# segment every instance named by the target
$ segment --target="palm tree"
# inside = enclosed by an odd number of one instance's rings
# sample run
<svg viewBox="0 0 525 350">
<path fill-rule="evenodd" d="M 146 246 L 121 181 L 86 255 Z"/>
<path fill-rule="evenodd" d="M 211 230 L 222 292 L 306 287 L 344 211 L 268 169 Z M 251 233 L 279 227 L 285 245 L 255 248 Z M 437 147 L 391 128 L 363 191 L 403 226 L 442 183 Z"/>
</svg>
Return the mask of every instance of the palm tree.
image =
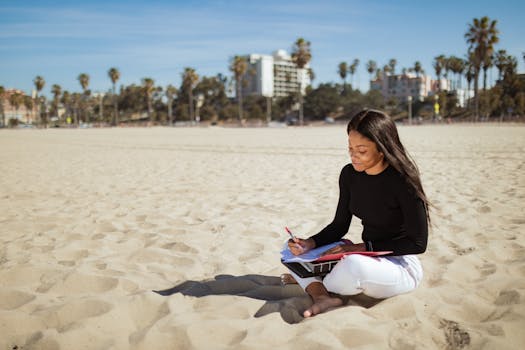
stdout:
<svg viewBox="0 0 525 350">
<path fill-rule="evenodd" d="M 395 75 L 395 71 L 397 63 L 397 60 L 395 59 L 390 59 L 388 65 L 390 69 L 391 70 L 389 70 L 392 75 Z"/>
<path fill-rule="evenodd" d="M 386 76 L 390 74 L 391 72 L 391 67 L 388 65 L 384 65 L 382 71 L 383 75 Z"/>
<path fill-rule="evenodd" d="M 188 90 L 189 100 L 189 104 L 190 120 L 195 121 L 194 112 L 193 90 L 199 79 L 199 77 L 194 68 L 186 67 L 182 76 L 183 84 L 184 88 Z"/>
<path fill-rule="evenodd" d="M 348 71 L 348 66 L 346 62 L 341 62 L 338 67 L 338 72 L 340 76 L 343 81 L 343 91 L 346 91 L 346 79 Z"/>
<path fill-rule="evenodd" d="M 54 97 L 53 98 L 53 110 L 54 114 L 58 117 L 58 112 L 59 98 L 62 92 L 60 85 L 56 84 L 53 84 L 51 90 Z"/>
<path fill-rule="evenodd" d="M 71 96 L 71 104 L 73 107 L 73 114 L 74 122 L 78 127 L 80 120 L 79 115 L 79 111 L 83 96 L 79 93 L 73 93 Z"/>
<path fill-rule="evenodd" d="M 86 122 L 89 122 L 89 119 L 87 113 L 86 114 L 87 97 L 89 93 L 87 89 L 89 85 L 89 81 L 90 79 L 89 75 L 85 73 L 81 73 L 77 78 L 80 84 L 83 91 L 82 102 L 82 108 L 84 116 L 86 120 Z"/>
<path fill-rule="evenodd" d="M 87 89 L 89 85 L 90 80 L 90 76 L 89 75 L 85 73 L 81 73 L 77 78 L 77 79 L 79 82 L 84 93 L 86 93 Z"/>
<path fill-rule="evenodd" d="M 498 70 L 498 80 L 502 81 L 503 72 L 508 62 L 508 56 L 506 50 L 498 50 L 495 55 L 495 60 L 494 64 Z"/>
<path fill-rule="evenodd" d="M 66 124 L 69 124 L 70 120 L 71 106 L 71 96 L 69 92 L 67 91 L 63 91 L 61 99 L 61 102 L 65 108 L 65 120 Z"/>
<path fill-rule="evenodd" d="M 369 74 L 370 78 L 369 80 L 372 81 L 372 77 L 374 73 L 377 69 L 377 63 L 373 60 L 369 60 L 367 63 L 367 70 Z"/>
<path fill-rule="evenodd" d="M 24 101 L 24 97 L 21 93 L 17 92 L 15 92 L 9 96 L 9 102 L 11 106 L 15 108 L 16 113 L 18 116 L 18 111 L 21 105 Z"/>
<path fill-rule="evenodd" d="M 471 66 L 471 68 L 473 75 L 472 79 L 474 84 L 473 90 L 474 88 L 474 100 L 475 116 L 475 120 L 476 122 L 479 116 L 479 96 L 478 92 L 479 88 L 478 89 L 479 83 L 479 75 L 481 68 L 481 64 L 478 59 L 478 57 L 473 53 L 475 52 L 470 52 L 469 57 L 469 63 Z"/>
<path fill-rule="evenodd" d="M 4 98 L 5 88 L 2 86 L 0 86 L 0 114 L 2 118 L 2 127 L 4 127 L 6 126 L 5 115 L 3 106 L 4 102 Z"/>
<path fill-rule="evenodd" d="M 120 73 L 118 69 L 113 67 L 108 70 L 108 75 L 112 83 L 112 96 L 114 107 L 114 114 L 113 123 L 114 125 L 118 125 L 119 121 L 118 110 L 118 102 L 116 94 L 116 84 L 120 78 Z"/>
<path fill-rule="evenodd" d="M 416 75 L 419 79 L 419 76 L 422 71 L 422 66 L 420 62 L 418 61 L 417 60 L 414 64 L 414 65 L 413 69 L 416 74 Z"/>
<path fill-rule="evenodd" d="M 231 61 L 229 69 L 233 72 L 236 86 L 236 92 L 238 103 L 238 110 L 239 122 L 242 122 L 243 116 L 243 109 L 242 88 L 243 78 L 247 70 L 248 65 L 245 57 L 235 55 Z"/>
<path fill-rule="evenodd" d="M 37 102 L 40 101 L 39 96 L 40 93 L 43 89 L 45 85 L 45 79 L 41 76 L 36 76 L 33 81 L 34 84 L 36 89 L 35 101 L 38 103 L 39 109 L 39 116 L 41 119 L 42 115 L 42 107 L 40 103 Z M 47 126 L 47 122 L 44 117 L 43 121 L 45 126 Z"/>
<path fill-rule="evenodd" d="M 460 90 L 462 87 L 462 77 L 467 67 L 466 61 L 463 59 L 459 57 L 456 57 L 455 69 L 455 73 L 457 74 L 457 85 Z"/>
<path fill-rule="evenodd" d="M 142 81 L 144 92 L 146 96 L 147 106 L 147 111 L 148 121 L 151 122 L 152 120 L 152 96 L 155 89 L 154 84 L 154 80 L 151 78 L 143 78 Z"/>
<path fill-rule="evenodd" d="M 486 56 L 483 62 L 482 68 L 483 70 L 483 90 L 486 91 L 487 81 L 487 72 L 494 64 L 493 65 L 494 56 L 493 51 L 491 54 Z"/>
<path fill-rule="evenodd" d="M 30 111 L 29 112 L 28 114 L 32 115 L 33 114 L 32 112 L 34 108 L 34 102 L 31 96 L 28 96 L 24 95 L 22 99 L 22 103 L 23 103 L 26 109 L 26 111 Z"/>
<path fill-rule="evenodd" d="M 444 55 L 440 55 L 434 58 L 433 67 L 434 67 L 437 78 L 438 84 L 438 91 L 441 91 L 441 73 L 444 68 L 446 64 L 446 58 Z"/>
<path fill-rule="evenodd" d="M 474 66 L 475 77 L 474 78 L 474 87 L 476 111 L 476 120 L 479 115 L 478 83 L 479 73 L 483 67 L 484 72 L 484 91 L 486 88 L 486 71 L 490 66 L 489 61 L 491 61 L 494 49 L 494 46 L 499 40 L 498 36 L 499 32 L 496 27 L 497 23 L 496 19 L 491 21 L 487 16 L 480 18 L 474 18 L 467 31 L 464 36 L 469 46 L 468 50 L 470 63 Z"/>
<path fill-rule="evenodd" d="M 297 74 L 299 75 L 312 58 L 310 46 L 310 42 L 302 38 L 298 38 L 294 44 L 292 51 L 292 60 L 295 64 L 298 69 Z M 299 119 L 300 125 L 304 125 L 303 104 L 303 97 L 301 89 L 301 83 L 302 79 L 298 79 L 299 83 L 298 85 L 299 99 L 300 110 L 299 111 Z"/>
<path fill-rule="evenodd" d="M 359 64 L 359 59 L 354 59 L 353 63 L 349 66 L 349 72 L 351 76 L 352 86 L 353 89 L 355 89 L 354 82 L 354 76 L 357 70 L 357 68 Z"/>
<path fill-rule="evenodd" d="M 451 69 L 451 57 L 445 57 L 444 61 L 444 65 L 443 67 L 444 71 L 443 76 L 447 82 L 447 89 L 449 85 L 448 82 L 448 74 Z"/>
<path fill-rule="evenodd" d="M 166 94 L 167 99 L 168 117 L 169 125 L 173 125 L 174 120 L 173 119 L 173 115 L 172 111 L 174 96 L 178 93 L 177 88 L 170 84 L 166 87 L 165 95 Z"/>
<path fill-rule="evenodd" d="M 466 81 L 467 79 L 467 92 L 470 94 L 472 80 L 474 79 L 475 75 L 475 69 L 473 65 L 470 62 L 466 61 L 465 76 Z M 467 108 L 470 108 L 470 97 L 467 101 Z"/>
<path fill-rule="evenodd" d="M 460 77 L 464 69 L 464 64 L 462 59 L 455 56 L 450 56 L 447 60 L 447 67 L 450 71 L 456 75 L 456 82 L 452 87 L 453 90 L 457 90 L 458 86 L 458 74 Z"/>
</svg>

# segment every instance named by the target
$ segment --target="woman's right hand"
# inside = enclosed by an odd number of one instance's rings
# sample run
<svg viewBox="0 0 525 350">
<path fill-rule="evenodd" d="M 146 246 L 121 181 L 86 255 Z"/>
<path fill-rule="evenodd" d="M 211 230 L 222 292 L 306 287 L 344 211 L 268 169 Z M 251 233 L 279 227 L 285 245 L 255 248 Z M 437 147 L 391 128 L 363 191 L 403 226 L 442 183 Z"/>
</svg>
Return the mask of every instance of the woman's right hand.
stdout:
<svg viewBox="0 0 525 350">
<path fill-rule="evenodd" d="M 291 239 L 289 239 L 288 244 L 289 249 L 292 253 L 294 255 L 300 255 L 305 253 L 314 248 L 315 248 L 315 242 L 312 238 L 304 239 L 299 238 L 295 238 L 295 240 Z"/>
</svg>

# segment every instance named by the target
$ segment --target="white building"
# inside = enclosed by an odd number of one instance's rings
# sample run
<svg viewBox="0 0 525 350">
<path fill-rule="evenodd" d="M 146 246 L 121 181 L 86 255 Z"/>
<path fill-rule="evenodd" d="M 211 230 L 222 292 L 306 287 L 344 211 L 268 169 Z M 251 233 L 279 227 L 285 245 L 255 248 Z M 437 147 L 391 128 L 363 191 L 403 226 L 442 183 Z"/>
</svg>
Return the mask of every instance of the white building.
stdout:
<svg viewBox="0 0 525 350">
<path fill-rule="evenodd" d="M 248 65 L 246 73 L 243 79 L 245 83 L 242 88 L 243 92 L 243 96 L 254 95 L 269 97 L 284 97 L 297 92 L 300 86 L 301 93 L 305 94 L 306 87 L 311 84 L 308 72 L 309 65 L 302 69 L 298 69 L 292 60 L 291 56 L 284 50 L 279 50 L 270 55 L 252 54 L 245 56 Z"/>
<path fill-rule="evenodd" d="M 371 90 L 379 90 L 385 99 L 395 98 L 399 101 L 406 101 L 409 95 L 414 100 L 418 100 L 422 101 L 427 96 L 432 95 L 434 90 L 437 85 L 437 81 L 432 80 L 429 76 L 421 74 L 418 76 L 412 73 L 405 73 L 407 74 L 395 75 L 389 75 L 383 74 L 377 79 L 370 82 L 370 86 Z"/>
<path fill-rule="evenodd" d="M 423 101 L 425 97 L 436 95 L 439 91 L 447 91 L 456 95 L 459 107 L 465 107 L 467 100 L 474 96 L 474 90 L 458 89 L 452 89 L 451 80 L 444 78 L 436 81 L 429 76 L 420 74 L 419 76 L 413 73 L 408 73 L 399 75 L 387 75 L 383 74 L 377 79 L 370 82 L 370 89 L 379 91 L 385 99 L 395 98 L 400 102 L 406 102 L 409 95 L 414 100 Z"/>
</svg>

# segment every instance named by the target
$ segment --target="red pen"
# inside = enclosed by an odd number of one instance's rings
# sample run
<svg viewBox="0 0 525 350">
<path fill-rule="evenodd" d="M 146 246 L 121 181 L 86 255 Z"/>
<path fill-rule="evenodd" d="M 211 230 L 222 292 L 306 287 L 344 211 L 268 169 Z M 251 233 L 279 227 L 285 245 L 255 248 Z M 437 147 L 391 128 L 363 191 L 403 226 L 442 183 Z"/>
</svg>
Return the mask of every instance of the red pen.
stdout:
<svg viewBox="0 0 525 350">
<path fill-rule="evenodd" d="M 297 241 L 297 239 L 294 234 L 290 231 L 288 227 L 285 227 L 286 232 L 287 232 L 295 243 Z"/>
</svg>

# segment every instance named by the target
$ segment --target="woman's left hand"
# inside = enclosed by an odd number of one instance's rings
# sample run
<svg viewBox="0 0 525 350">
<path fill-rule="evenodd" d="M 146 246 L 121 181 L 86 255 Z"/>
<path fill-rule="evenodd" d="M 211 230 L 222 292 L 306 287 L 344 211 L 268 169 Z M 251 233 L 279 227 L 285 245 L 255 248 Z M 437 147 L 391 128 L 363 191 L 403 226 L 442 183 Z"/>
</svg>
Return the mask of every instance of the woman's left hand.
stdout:
<svg viewBox="0 0 525 350">
<path fill-rule="evenodd" d="M 339 245 L 328 250 L 322 253 L 322 256 L 334 254 L 338 254 L 348 252 L 355 252 L 366 251 L 366 248 L 364 243 L 359 243 L 357 244 L 345 244 Z"/>
</svg>

